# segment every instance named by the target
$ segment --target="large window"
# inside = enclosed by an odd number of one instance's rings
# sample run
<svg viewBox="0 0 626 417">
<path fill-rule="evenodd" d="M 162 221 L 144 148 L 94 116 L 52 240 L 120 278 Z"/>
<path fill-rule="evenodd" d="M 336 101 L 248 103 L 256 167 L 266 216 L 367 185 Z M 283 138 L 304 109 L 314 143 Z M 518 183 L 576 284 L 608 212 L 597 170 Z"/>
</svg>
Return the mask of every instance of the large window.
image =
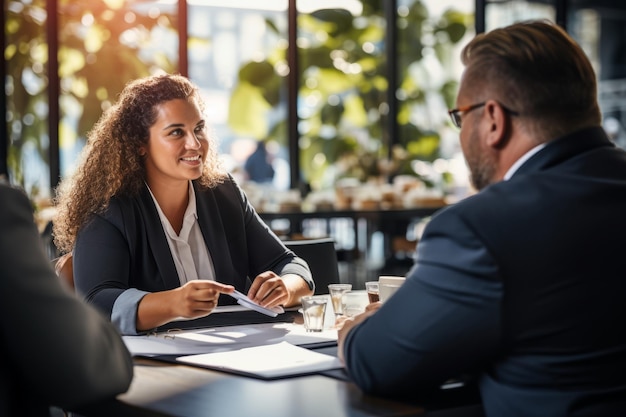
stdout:
<svg viewBox="0 0 626 417">
<path fill-rule="evenodd" d="M 559 22 L 581 46 L 591 61 L 598 77 L 599 103 L 603 114 L 604 126 L 610 137 L 620 146 L 626 148 L 626 7 L 623 1 L 609 0 L 571 0 L 566 2 L 552 1 L 502 1 L 488 1 L 486 8 L 486 31 L 516 22 L 531 19 L 547 19 Z"/>
<path fill-rule="evenodd" d="M 387 166 L 398 175 L 415 174 L 437 191 L 460 196 L 466 195 L 469 185 L 466 166 L 460 148 L 457 129 L 450 125 L 447 110 L 454 107 L 458 87 L 463 68 L 459 57 L 462 48 L 474 35 L 474 2 L 470 0 L 446 0 L 424 2 L 411 0 L 400 0 L 398 11 L 398 80 L 395 96 L 398 100 L 397 125 L 397 140 L 393 144 Z"/>
<path fill-rule="evenodd" d="M 175 9 L 171 5 L 165 8 L 160 2 L 146 1 L 142 3 L 100 0 L 85 2 L 59 2 L 59 19 L 58 46 L 60 89 L 59 102 L 60 110 L 59 133 L 60 172 L 62 176 L 71 172 L 79 152 L 85 144 L 85 136 L 104 110 L 110 106 L 127 81 L 159 71 L 172 72 L 177 71 L 178 53 L 178 40 Z"/>
<path fill-rule="evenodd" d="M 389 182 L 394 176 L 416 175 L 425 183 L 450 193 L 450 186 L 463 186 L 464 168 L 457 141 L 458 134 L 448 123 L 444 110 L 452 106 L 462 68 L 458 58 L 460 49 L 473 35 L 475 3 L 481 7 L 476 27 L 487 30 L 529 18 L 548 18 L 564 26 L 581 44 L 596 68 L 599 78 L 599 97 L 607 131 L 621 146 L 626 146 L 626 31 L 624 2 L 612 0 L 525 1 L 421 0 L 188 0 L 184 3 L 174 0 L 107 0 L 77 1 L 9 0 L 4 2 L 4 107 L 7 116 L 1 121 L 2 170 L 13 183 L 22 184 L 33 197 L 48 197 L 60 177 L 71 171 L 89 129 L 129 80 L 159 71 L 184 73 L 200 86 L 209 104 L 211 122 L 217 134 L 226 166 L 243 181 L 254 180 L 279 189 L 324 190 L 344 180 Z"/>
<path fill-rule="evenodd" d="M 49 162 L 48 101 L 48 80 L 46 68 L 48 61 L 45 27 L 47 16 L 44 0 L 35 0 L 31 2 L 4 1 L 6 21 L 4 25 L 6 41 L 4 52 L 7 73 L 5 81 L 7 134 L 9 143 L 7 155 L 7 162 L 12 182 L 25 185 L 27 190 L 33 197 L 49 195 L 49 186 L 50 182 L 48 166 Z"/>
<path fill-rule="evenodd" d="M 346 176 L 366 180 L 370 172 L 358 162 L 365 162 L 367 153 L 377 156 L 382 147 L 382 137 L 384 129 L 387 84 L 387 44 L 385 35 L 387 25 L 381 0 L 366 2 L 352 2 L 352 7 L 336 9 L 317 9 L 306 13 L 300 12 L 298 23 L 299 70 L 300 78 L 298 105 L 301 171 L 305 182 L 314 190 L 329 188 L 340 178 Z"/>
<path fill-rule="evenodd" d="M 208 120 L 219 140 L 225 166 L 241 181 L 251 180 L 261 183 L 270 183 L 278 189 L 289 189 L 289 169 L 287 153 L 288 140 L 286 126 L 287 121 L 286 82 L 289 69 L 287 62 L 287 0 L 276 0 L 269 2 L 218 2 L 189 2 L 189 77 L 202 88 L 209 109 Z"/>
<path fill-rule="evenodd" d="M 225 164 L 242 182 L 253 180 L 279 189 L 326 190 L 345 178 L 361 182 L 388 181 L 399 174 L 421 177 L 430 185 L 442 186 L 430 177 L 453 171 L 447 162 L 456 156 L 455 131 L 451 129 L 445 111 L 453 102 L 461 69 L 457 52 L 473 32 L 473 1 L 407 0 L 274 0 L 266 2 L 239 0 L 189 0 L 182 5 L 177 1 L 155 0 L 132 1 L 116 0 L 71 1 L 11 0 L 5 4 L 7 129 L 9 133 L 8 174 L 12 182 L 22 184 L 31 194 L 49 196 L 59 177 L 71 172 L 90 128 L 116 97 L 127 81 L 159 71 L 184 73 L 199 85 L 208 102 L 209 120 L 218 137 Z M 288 84 L 296 79 L 296 98 L 292 101 Z"/>
</svg>

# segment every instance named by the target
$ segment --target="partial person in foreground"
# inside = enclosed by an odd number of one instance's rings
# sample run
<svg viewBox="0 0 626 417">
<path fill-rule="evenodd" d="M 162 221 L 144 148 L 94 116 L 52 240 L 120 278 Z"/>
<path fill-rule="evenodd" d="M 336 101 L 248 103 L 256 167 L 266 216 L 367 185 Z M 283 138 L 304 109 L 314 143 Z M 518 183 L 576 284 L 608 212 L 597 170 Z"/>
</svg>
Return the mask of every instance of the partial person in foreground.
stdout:
<svg viewBox="0 0 626 417">
<path fill-rule="evenodd" d="M 595 74 L 584 52 L 562 29 L 548 22 L 531 20 L 476 36 L 462 51 L 464 70 L 452 120 L 460 129 L 460 141 L 477 194 L 437 213 L 426 227 L 417 249 L 416 262 L 403 285 L 382 307 L 345 321 L 339 332 L 339 353 L 352 379 L 366 392 L 387 396 L 416 397 L 452 378 L 467 374 L 476 374 L 486 416 L 626 416 L 626 325 L 626 259 L 624 252 L 626 237 L 626 153 L 613 144 L 602 129 Z"/>
<path fill-rule="evenodd" d="M 197 87 L 180 75 L 162 74 L 131 81 L 122 92 L 116 104 L 104 113 L 91 132 L 74 175 L 62 181 L 57 194 L 57 215 L 53 222 L 54 241 L 63 253 L 73 253 L 74 280 L 77 291 L 106 314 L 124 334 L 135 334 L 151 330 L 179 318 L 191 319 L 208 316 L 218 304 L 235 303 L 233 298 L 219 295 L 232 293 L 236 289 L 264 307 L 299 305 L 300 296 L 313 294 L 314 285 L 308 265 L 287 248 L 260 218 L 234 179 L 219 167 L 217 145 L 207 126 L 204 102 Z"/>
<path fill-rule="evenodd" d="M 84 303 L 62 286 L 45 254 L 34 220 L 29 200 L 22 191 L 0 183 L 0 271 L 0 312 L 2 319 L 0 327 L 0 348 L 2 360 L 0 367 L 0 416 L 47 416 L 52 405 L 65 409 L 74 410 L 127 391 L 133 375 L 132 360 L 117 331 L 99 312 Z"/>
</svg>

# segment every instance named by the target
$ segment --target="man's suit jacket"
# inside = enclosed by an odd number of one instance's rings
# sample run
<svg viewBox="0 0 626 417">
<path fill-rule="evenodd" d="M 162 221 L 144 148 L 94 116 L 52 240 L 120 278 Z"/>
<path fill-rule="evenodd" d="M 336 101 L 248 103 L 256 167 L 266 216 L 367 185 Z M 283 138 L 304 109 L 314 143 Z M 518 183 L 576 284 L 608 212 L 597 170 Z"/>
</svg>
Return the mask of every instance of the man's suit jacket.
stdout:
<svg viewBox="0 0 626 417">
<path fill-rule="evenodd" d="M 613 145 L 600 128 L 591 128 L 553 141 L 523 164 L 510 180 L 497 183 L 435 215 L 426 228 L 418 247 L 415 264 L 403 286 L 377 313 L 349 333 L 344 349 L 348 372 L 365 391 L 387 395 L 416 396 L 452 377 L 474 372 L 478 375 L 485 412 L 489 416 L 601 416 L 626 415 L 626 209 L 626 153 Z"/>
<path fill-rule="evenodd" d="M 173 289 L 180 286 L 178 275 L 157 210 L 148 188 L 144 187 L 138 197 L 113 198 L 104 213 L 95 216 L 79 233 L 73 254 L 75 286 L 78 292 L 108 315 L 124 334 L 136 334 L 136 316 L 137 304 L 146 293 Z M 202 189 L 194 182 L 198 220 L 200 228 L 214 264 L 216 280 L 222 283 L 234 285 L 237 290 L 246 292 L 251 282 L 259 273 L 270 270 L 280 275 L 290 273 L 302 276 L 313 290 L 314 286 L 307 263 L 287 249 L 261 219 L 232 178 L 228 177 L 222 184 L 210 189 Z M 221 295 L 220 304 L 234 303 L 233 298 Z M 115 303 L 117 312 L 112 314 Z"/>
<path fill-rule="evenodd" d="M 123 392 L 128 388 L 132 377 L 132 359 L 115 328 L 95 310 L 85 304 L 63 287 L 46 256 L 34 222 L 30 204 L 24 193 L 5 185 L 0 186 L 0 416 L 47 416 L 49 404 L 71 409 Z"/>
</svg>

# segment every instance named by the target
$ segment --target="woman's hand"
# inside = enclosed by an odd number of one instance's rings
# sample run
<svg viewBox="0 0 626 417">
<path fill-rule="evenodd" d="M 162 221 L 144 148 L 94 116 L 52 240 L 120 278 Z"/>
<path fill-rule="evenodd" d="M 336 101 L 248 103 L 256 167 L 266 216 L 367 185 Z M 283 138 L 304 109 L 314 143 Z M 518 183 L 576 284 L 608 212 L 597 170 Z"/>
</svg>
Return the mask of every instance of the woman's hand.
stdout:
<svg viewBox="0 0 626 417">
<path fill-rule="evenodd" d="M 294 274 L 287 274 L 280 277 L 272 271 L 267 271 L 258 275 L 254 280 L 249 290 L 247 295 L 251 300 L 264 307 L 269 308 L 281 305 L 286 307 L 290 307 L 299 304 L 301 296 L 310 295 L 313 293 L 304 279 L 298 275 Z"/>
<path fill-rule="evenodd" d="M 149 330 L 167 323 L 178 318 L 194 319 L 208 315 L 217 306 L 219 295 L 232 293 L 235 288 L 231 285 L 225 285 L 218 282 L 207 280 L 193 280 L 180 287 L 170 290 L 146 294 L 141 300 L 138 307 L 136 326 L 138 331 Z"/>
<path fill-rule="evenodd" d="M 172 290 L 174 297 L 172 301 L 173 314 L 177 317 L 182 317 L 191 319 L 206 316 L 217 306 L 220 293 L 228 294 L 234 291 L 233 285 L 226 285 L 215 281 L 205 280 L 193 280 L 180 287 Z"/>
<path fill-rule="evenodd" d="M 290 293 L 285 281 L 278 275 L 272 271 L 266 271 L 257 276 L 252 283 L 247 295 L 252 301 L 264 307 L 269 308 L 281 305 L 286 305 L 290 299 Z"/>
</svg>

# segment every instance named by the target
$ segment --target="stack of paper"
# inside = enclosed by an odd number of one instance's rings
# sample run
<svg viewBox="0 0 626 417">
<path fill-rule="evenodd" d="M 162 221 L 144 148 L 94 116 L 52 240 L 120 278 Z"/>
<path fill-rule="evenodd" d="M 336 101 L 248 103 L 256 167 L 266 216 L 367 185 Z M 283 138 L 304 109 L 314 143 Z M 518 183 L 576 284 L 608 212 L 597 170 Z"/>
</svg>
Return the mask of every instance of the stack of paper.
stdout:
<svg viewBox="0 0 626 417">
<path fill-rule="evenodd" d="M 187 364 L 268 379 L 312 373 L 342 368 L 341 363 L 338 358 L 293 345 L 287 342 L 281 342 L 276 344 L 251 347 L 232 351 L 183 356 L 176 359 Z"/>
<path fill-rule="evenodd" d="M 123 340 L 133 356 L 186 355 L 220 352 L 265 345 L 272 345 L 281 342 L 287 342 L 294 345 L 314 345 L 322 343 L 332 343 L 337 341 L 337 329 L 328 329 L 321 332 L 307 332 L 302 325 L 291 323 L 261 323 L 254 324 L 208 328 L 192 330 L 179 330 L 139 336 L 123 336 Z"/>
</svg>

